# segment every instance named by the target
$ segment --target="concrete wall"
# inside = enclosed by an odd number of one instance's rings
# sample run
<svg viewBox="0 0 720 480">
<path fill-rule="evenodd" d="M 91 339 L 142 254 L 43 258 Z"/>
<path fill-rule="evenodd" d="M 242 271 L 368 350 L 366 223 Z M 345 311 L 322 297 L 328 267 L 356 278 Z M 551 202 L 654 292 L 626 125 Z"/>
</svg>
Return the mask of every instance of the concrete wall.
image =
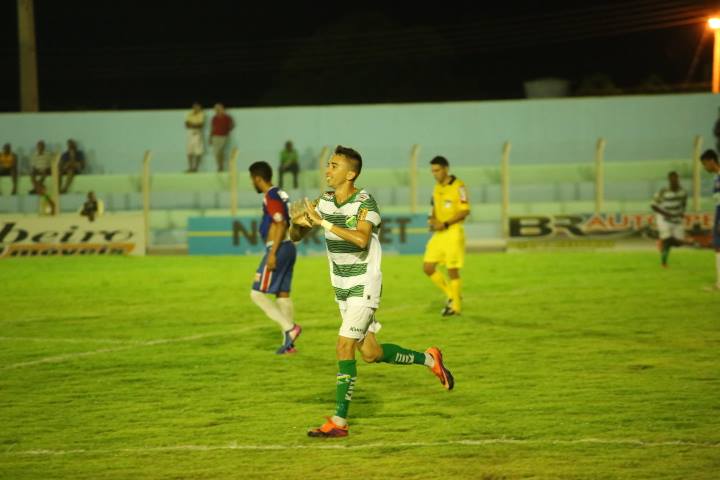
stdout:
<svg viewBox="0 0 720 480">
<path fill-rule="evenodd" d="M 324 145 L 344 144 L 358 149 L 364 157 L 366 168 L 405 166 L 411 144 L 422 144 L 420 163 L 425 163 L 436 154 L 444 154 L 453 165 L 496 165 L 505 139 L 513 142 L 512 163 L 517 164 L 538 164 L 592 161 L 595 141 L 600 135 L 607 139 L 606 161 L 612 161 L 689 158 L 694 135 L 703 135 L 706 147 L 715 146 L 712 130 L 720 104 L 720 97 L 709 94 L 668 95 L 419 104 L 228 109 L 236 123 L 231 142 L 240 149 L 241 166 L 260 159 L 276 165 L 278 153 L 287 139 L 295 141 L 305 168 L 314 167 L 314 159 Z M 21 157 L 26 157 L 39 139 L 44 139 L 53 151 L 63 147 L 66 138 L 76 138 L 88 157 L 94 173 L 133 173 L 139 171 L 143 153 L 147 148 L 154 152 L 153 172 L 178 172 L 186 168 L 184 110 L 160 111 L 143 111 L 23 114 L 19 113 L 0 114 L 0 143 L 10 142 Z M 202 169 L 214 170 L 214 160 L 206 153 Z M 208 123 L 213 111 L 207 110 Z"/>
</svg>

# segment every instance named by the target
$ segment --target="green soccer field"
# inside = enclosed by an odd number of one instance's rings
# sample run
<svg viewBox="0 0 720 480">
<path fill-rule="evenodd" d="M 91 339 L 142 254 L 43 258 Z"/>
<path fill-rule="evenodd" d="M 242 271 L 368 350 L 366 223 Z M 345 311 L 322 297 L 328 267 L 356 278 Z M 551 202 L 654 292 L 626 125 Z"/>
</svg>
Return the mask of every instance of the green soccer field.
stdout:
<svg viewBox="0 0 720 480">
<path fill-rule="evenodd" d="M 530 253 L 469 255 L 464 273 L 464 316 L 445 320 L 438 315 L 444 299 L 421 271 L 421 257 L 385 257 L 380 340 L 419 350 L 438 345 L 456 379 L 455 391 L 445 391 L 425 367 L 358 363 L 358 380 L 350 409 L 351 435 L 344 439 L 310 439 L 304 433 L 333 412 L 336 365 L 334 344 L 340 322 L 323 256 L 298 259 L 293 291 L 297 320 L 304 328 L 296 356 L 275 356 L 281 333 L 249 300 L 249 288 L 259 258 L 150 257 L 146 258 L 61 258 L 4 260 L 0 265 L 0 479 L 220 479 L 253 478 L 472 479 L 557 478 L 717 479 L 720 471 L 720 295 L 701 290 L 714 280 L 712 251 L 673 251 L 670 270 L 660 269 L 657 253 Z"/>
</svg>

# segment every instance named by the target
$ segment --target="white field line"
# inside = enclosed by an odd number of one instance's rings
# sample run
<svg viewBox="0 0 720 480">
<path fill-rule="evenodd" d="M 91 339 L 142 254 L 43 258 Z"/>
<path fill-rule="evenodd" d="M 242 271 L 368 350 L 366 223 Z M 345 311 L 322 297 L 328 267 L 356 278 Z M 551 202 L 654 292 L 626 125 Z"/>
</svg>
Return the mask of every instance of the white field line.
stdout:
<svg viewBox="0 0 720 480">
<path fill-rule="evenodd" d="M 128 345 L 141 343 L 140 341 L 94 338 L 55 338 L 33 337 L 16 337 L 0 336 L 0 341 L 4 341 L 11 342 L 15 341 L 22 342 L 51 343 L 80 343 L 84 344 L 91 343 L 116 344 L 121 345 Z"/>
<path fill-rule="evenodd" d="M 720 448 L 720 443 L 695 442 L 679 440 L 663 441 L 647 441 L 636 439 L 612 439 L 586 438 L 571 440 L 494 438 L 473 440 L 455 440 L 431 442 L 408 442 L 398 443 L 394 442 L 384 443 L 385 442 L 351 445 L 340 443 L 327 444 L 321 439 L 318 444 L 296 445 L 269 444 L 265 445 L 242 445 L 234 443 L 226 445 L 187 445 L 106 449 L 80 449 L 60 450 L 38 449 L 19 451 L 14 451 L 11 446 L 0 455 L 25 456 L 53 456 L 95 454 L 145 454 L 155 452 L 189 451 L 202 452 L 227 450 L 252 451 L 301 450 L 358 450 L 383 448 L 465 446 L 510 445 L 578 445 L 589 444 L 651 448 L 656 447 L 683 447 L 706 448 Z"/>
<path fill-rule="evenodd" d="M 151 340 L 132 343 L 121 346 L 104 348 L 90 351 L 71 353 L 41 358 L 36 360 L 11 364 L 0 367 L 0 370 L 9 370 L 16 369 L 49 363 L 59 363 L 85 357 L 128 350 L 138 348 L 172 343 L 176 343 L 196 340 L 210 337 L 231 335 L 251 330 L 257 327 L 253 326 L 248 328 L 229 331 L 199 334 L 183 337 Z"/>
</svg>

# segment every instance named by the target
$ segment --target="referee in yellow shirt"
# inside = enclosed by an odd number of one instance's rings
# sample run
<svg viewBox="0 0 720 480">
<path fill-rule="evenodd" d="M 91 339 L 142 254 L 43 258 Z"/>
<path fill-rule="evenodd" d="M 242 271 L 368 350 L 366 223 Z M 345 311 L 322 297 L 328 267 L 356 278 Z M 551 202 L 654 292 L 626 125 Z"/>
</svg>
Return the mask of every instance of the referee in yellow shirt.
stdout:
<svg viewBox="0 0 720 480">
<path fill-rule="evenodd" d="M 423 269 L 425 273 L 437 287 L 441 289 L 448 299 L 442 312 L 443 316 L 459 315 L 461 311 L 461 283 L 459 271 L 464 265 L 465 237 L 463 222 L 470 212 L 467 194 L 464 183 L 453 175 L 449 175 L 449 163 L 447 159 L 441 156 L 436 156 L 431 161 L 431 171 L 436 181 L 432 197 L 432 211 L 428 221 L 433 234 L 426 247 Z M 442 273 L 436 270 L 438 263 L 446 266 L 449 277 L 449 282 Z"/>
</svg>

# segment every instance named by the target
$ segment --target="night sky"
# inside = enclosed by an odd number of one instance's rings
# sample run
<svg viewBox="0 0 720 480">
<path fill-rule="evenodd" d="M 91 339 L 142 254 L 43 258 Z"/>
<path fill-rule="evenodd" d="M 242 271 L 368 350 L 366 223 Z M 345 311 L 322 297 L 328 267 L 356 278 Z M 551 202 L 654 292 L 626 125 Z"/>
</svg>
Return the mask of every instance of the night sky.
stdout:
<svg viewBox="0 0 720 480">
<path fill-rule="evenodd" d="M 430 6 L 418 7 L 419 2 L 297 2 L 281 9 L 278 2 L 78 1 L 35 0 L 35 9 L 41 110 L 157 109 L 186 108 L 196 99 L 208 106 L 219 100 L 230 107 L 473 100 L 524 98 L 523 81 L 554 76 L 570 80 L 572 95 L 704 91 L 709 89 L 713 38 L 704 23 L 709 13 L 720 10 L 720 1 L 531 2 L 500 2 L 491 5 L 427 2 Z M 0 81 L 0 111 L 15 111 L 19 109 L 16 1 L 1 1 L 0 55 L 4 66 Z"/>
</svg>

